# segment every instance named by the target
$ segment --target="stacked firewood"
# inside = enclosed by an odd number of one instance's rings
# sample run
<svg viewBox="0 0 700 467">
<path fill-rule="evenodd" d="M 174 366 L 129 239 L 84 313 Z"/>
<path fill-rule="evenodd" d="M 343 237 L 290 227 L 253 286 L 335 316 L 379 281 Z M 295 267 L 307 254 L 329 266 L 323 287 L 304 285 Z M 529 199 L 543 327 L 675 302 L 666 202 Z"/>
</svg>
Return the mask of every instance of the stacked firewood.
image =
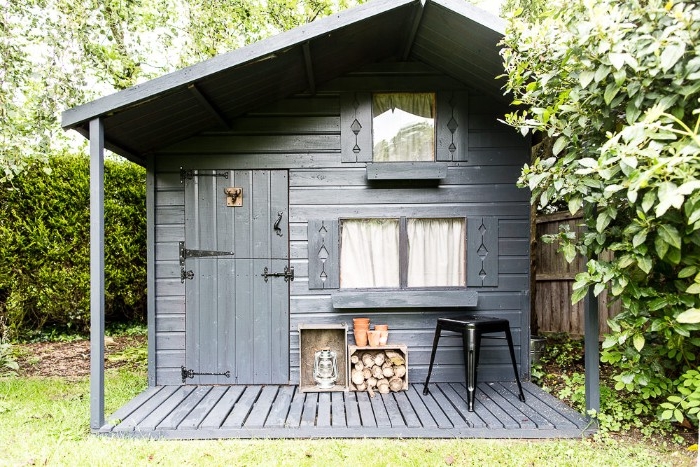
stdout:
<svg viewBox="0 0 700 467">
<path fill-rule="evenodd" d="M 370 351 L 359 351 L 351 356 L 351 380 L 355 390 L 360 391 L 366 391 L 373 397 L 375 390 L 382 394 L 401 391 L 404 387 L 405 377 L 407 372 L 406 361 L 402 353 L 392 350 L 372 350 Z"/>
</svg>

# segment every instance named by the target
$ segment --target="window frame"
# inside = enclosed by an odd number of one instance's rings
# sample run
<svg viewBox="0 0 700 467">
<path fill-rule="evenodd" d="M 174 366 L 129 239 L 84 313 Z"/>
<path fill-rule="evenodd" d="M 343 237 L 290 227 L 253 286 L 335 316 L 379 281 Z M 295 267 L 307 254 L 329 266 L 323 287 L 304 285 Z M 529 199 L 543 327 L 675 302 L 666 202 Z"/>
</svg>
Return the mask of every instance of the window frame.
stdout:
<svg viewBox="0 0 700 467">
<path fill-rule="evenodd" d="M 468 218 L 465 216 L 422 216 L 386 216 L 364 217 L 342 217 L 338 219 L 338 241 L 339 245 L 338 254 L 338 269 L 339 277 L 342 277 L 342 256 L 343 252 L 342 235 L 343 223 L 348 220 L 394 219 L 398 219 L 399 223 L 399 288 L 382 287 L 347 288 L 342 286 L 342 278 L 339 282 L 338 290 L 345 292 L 360 291 L 368 291 L 380 293 L 384 291 L 386 292 L 435 291 L 462 291 L 467 289 L 468 283 Z M 464 222 L 465 241 L 464 242 L 464 258 L 465 278 L 464 285 L 458 286 L 446 286 L 408 287 L 408 264 L 409 260 L 408 235 L 408 223 L 409 219 L 458 219 Z"/>
<path fill-rule="evenodd" d="M 396 164 L 400 163 L 407 164 L 435 164 L 438 160 L 437 152 L 438 148 L 438 93 L 435 91 L 385 91 L 381 92 L 370 92 L 370 108 L 371 134 L 370 138 L 371 142 L 371 157 L 370 162 L 373 164 Z M 432 148 L 431 152 L 432 158 L 425 160 L 406 159 L 385 161 L 375 159 L 375 143 L 374 139 L 376 129 L 375 118 L 379 116 L 374 116 L 374 96 L 383 94 L 405 94 L 409 95 L 428 94 L 432 95 L 432 111 L 433 115 L 432 119 L 433 123 L 432 127 L 433 129 Z"/>
</svg>

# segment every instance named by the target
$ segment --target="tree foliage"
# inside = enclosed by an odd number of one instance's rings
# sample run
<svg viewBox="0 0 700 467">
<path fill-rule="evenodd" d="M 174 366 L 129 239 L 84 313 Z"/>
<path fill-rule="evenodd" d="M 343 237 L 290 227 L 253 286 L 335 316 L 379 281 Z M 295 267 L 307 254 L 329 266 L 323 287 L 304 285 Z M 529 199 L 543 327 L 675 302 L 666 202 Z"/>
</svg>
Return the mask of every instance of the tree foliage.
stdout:
<svg viewBox="0 0 700 467">
<path fill-rule="evenodd" d="M 123 89 L 282 31 L 361 3 L 367 0 L 270 0 L 255 2 L 242 0 L 0 0 L 0 164 L 0 180 L 10 179 L 24 169 L 29 160 L 47 160 L 47 156 L 85 143 L 60 129 L 60 113 L 64 110 L 112 92 Z"/>
<path fill-rule="evenodd" d="M 617 389 L 638 392 L 649 399 L 670 396 L 688 400 L 679 387 L 698 387 L 694 373 L 700 351 L 700 203 L 700 4 L 676 0 L 570 0 L 549 2 L 541 14 L 532 14 L 524 21 L 517 7 L 510 16 L 502 54 L 507 74 L 506 89 L 520 108 L 506 119 L 524 133 L 536 132 L 553 139 L 552 157 L 537 159 L 524 168 L 520 182 L 532 190 L 532 201 L 542 207 L 563 202 L 573 214 L 583 208 L 587 231 L 578 240 L 569 232 L 562 232 L 563 249 L 576 250 L 590 259 L 586 271 L 576 276 L 573 300 L 580 300 L 591 286 L 597 296 L 606 288 L 622 302 L 623 310 L 610 324 L 614 332 L 605 339 L 603 359 L 618 365 Z M 700 396 L 688 407 L 663 412 L 665 417 L 696 419 Z"/>
</svg>

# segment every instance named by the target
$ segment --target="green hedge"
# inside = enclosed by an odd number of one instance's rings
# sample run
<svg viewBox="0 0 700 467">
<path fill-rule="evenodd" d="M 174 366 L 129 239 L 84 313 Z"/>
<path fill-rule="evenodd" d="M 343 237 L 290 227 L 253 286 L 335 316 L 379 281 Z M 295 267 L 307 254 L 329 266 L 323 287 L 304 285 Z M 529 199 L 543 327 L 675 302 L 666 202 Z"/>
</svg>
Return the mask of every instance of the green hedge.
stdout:
<svg viewBox="0 0 700 467">
<path fill-rule="evenodd" d="M 89 200 L 89 160 L 85 157 L 57 156 L 50 159 L 48 167 L 40 162 L 34 162 L 23 172 L 8 182 L 0 184 L 0 316 L 5 316 L 11 329 L 19 335 L 40 331 L 47 326 L 65 327 L 83 331 L 89 328 L 89 241 L 90 223 Z M 145 170 L 133 164 L 106 160 L 105 165 L 105 257 L 106 319 L 113 321 L 145 321 L 146 299 L 146 249 Z"/>
</svg>

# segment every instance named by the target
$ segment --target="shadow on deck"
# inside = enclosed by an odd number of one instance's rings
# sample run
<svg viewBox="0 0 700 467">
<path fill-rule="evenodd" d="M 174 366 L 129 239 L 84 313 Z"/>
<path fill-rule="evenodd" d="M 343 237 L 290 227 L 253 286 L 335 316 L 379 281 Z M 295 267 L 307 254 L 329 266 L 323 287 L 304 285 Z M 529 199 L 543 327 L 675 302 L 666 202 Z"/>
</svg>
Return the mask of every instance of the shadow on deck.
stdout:
<svg viewBox="0 0 700 467">
<path fill-rule="evenodd" d="M 571 438 L 586 436 L 595 432 L 595 424 L 530 382 L 523 384 L 527 402 L 520 402 L 517 397 L 517 387 L 514 382 L 479 383 L 474 412 L 467 412 L 465 385 L 461 383 L 430 383 L 430 393 L 426 397 L 422 393 L 423 384 L 410 384 L 407 391 L 371 397 L 365 392 L 302 393 L 294 385 L 213 386 L 209 385 L 161 386 L 149 388 L 115 413 L 97 433 L 112 436 L 183 439 L 244 438 Z"/>
</svg>

